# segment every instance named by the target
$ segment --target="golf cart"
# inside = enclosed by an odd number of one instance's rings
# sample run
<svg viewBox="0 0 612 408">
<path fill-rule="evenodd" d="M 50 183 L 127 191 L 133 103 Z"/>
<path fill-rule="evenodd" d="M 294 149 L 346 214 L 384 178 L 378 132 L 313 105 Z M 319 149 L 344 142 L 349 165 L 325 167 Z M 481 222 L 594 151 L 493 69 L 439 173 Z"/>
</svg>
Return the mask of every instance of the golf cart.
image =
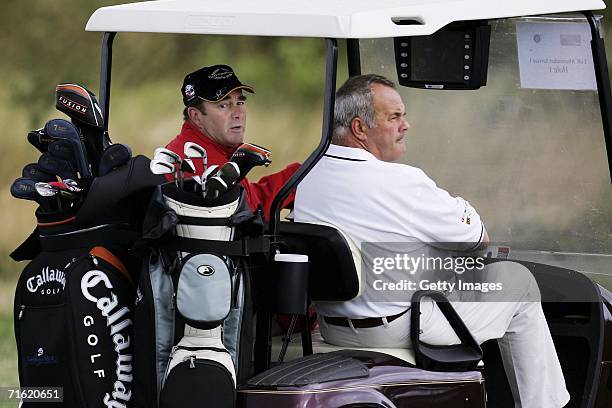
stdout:
<svg viewBox="0 0 612 408">
<path fill-rule="evenodd" d="M 606 407 L 612 405 L 612 271 L 612 217 L 610 177 L 612 171 L 611 116 L 612 102 L 600 19 L 590 11 L 606 7 L 601 0 L 555 0 L 495 2 L 482 0 L 421 2 L 415 1 L 317 1 L 303 2 L 238 0 L 224 3 L 189 0 L 164 0 L 101 8 L 92 15 L 86 30 L 103 32 L 100 101 L 106 128 L 109 122 L 112 45 L 117 32 L 132 32 L 301 37 L 320 37 L 328 45 L 321 142 L 275 198 L 267 229 L 274 251 L 309 255 L 309 274 L 306 288 L 293 281 L 279 290 L 271 270 L 260 277 L 259 299 L 272 299 L 275 292 L 294 292 L 293 304 L 259 303 L 254 361 L 256 376 L 238 387 L 238 406 L 423 407 L 438 404 L 469 407 L 514 406 L 495 342 L 484 343 L 482 355 L 456 316 L 447 316 L 464 341 L 459 347 L 435 348 L 416 341 L 413 349 L 341 350 L 323 342 L 319 335 L 302 329 L 300 346 L 271 334 L 272 313 L 281 312 L 300 316 L 301 327 L 311 327 L 305 306 L 312 301 L 347 301 L 360 295 L 364 281 L 357 248 L 351 247 L 349 238 L 332 227 L 279 220 L 281 203 L 322 157 L 330 143 L 337 69 L 348 69 L 349 75 L 378 72 L 397 82 L 413 126 L 409 139 L 410 163 L 420 167 L 447 190 L 471 198 L 488 222 L 487 229 L 500 245 L 491 250 L 491 258 L 511 259 L 526 266 L 537 279 L 542 295 L 543 306 L 567 382 L 572 407 Z M 345 45 L 348 67 L 338 67 L 338 48 Z M 282 354 L 282 364 L 276 364 L 277 352 Z"/>
</svg>

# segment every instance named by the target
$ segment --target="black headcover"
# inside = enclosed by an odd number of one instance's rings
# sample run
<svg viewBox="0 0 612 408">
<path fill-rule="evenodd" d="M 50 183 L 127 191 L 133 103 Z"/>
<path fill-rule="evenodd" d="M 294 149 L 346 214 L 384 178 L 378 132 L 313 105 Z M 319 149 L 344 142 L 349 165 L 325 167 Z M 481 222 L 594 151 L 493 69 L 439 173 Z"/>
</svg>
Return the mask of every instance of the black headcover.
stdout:
<svg viewBox="0 0 612 408">
<path fill-rule="evenodd" d="M 80 129 L 87 152 L 89 161 L 95 171 L 98 169 L 99 159 L 105 149 L 111 144 L 105 128 L 102 112 L 94 93 L 79 85 L 73 84 L 61 84 L 56 87 L 56 108 L 70 117 L 75 125 Z"/>
<path fill-rule="evenodd" d="M 80 124 L 84 124 L 90 127 L 102 130 L 104 129 L 104 120 L 102 116 L 102 112 L 96 99 L 95 94 L 80 85 L 72 84 L 61 84 L 56 87 L 56 108 L 67 115 L 72 119 Z"/>
</svg>

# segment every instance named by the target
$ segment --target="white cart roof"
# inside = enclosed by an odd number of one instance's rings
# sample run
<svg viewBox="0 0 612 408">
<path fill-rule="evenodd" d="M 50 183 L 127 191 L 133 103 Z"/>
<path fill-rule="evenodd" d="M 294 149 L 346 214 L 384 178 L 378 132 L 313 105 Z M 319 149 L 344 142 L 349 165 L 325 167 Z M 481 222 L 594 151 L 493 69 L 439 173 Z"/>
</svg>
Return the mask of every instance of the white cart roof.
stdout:
<svg viewBox="0 0 612 408">
<path fill-rule="evenodd" d="M 350 38 L 374 38 L 431 34 L 453 21 L 485 19 L 599 9 L 606 8 L 603 0 L 231 0 L 227 1 L 211 0 L 157 0 L 100 8 L 91 17 L 86 27 L 87 31 L 122 32 L 143 32 L 275 36 Z M 397 25 L 392 21 L 398 19 L 416 19 L 421 25 Z"/>
</svg>

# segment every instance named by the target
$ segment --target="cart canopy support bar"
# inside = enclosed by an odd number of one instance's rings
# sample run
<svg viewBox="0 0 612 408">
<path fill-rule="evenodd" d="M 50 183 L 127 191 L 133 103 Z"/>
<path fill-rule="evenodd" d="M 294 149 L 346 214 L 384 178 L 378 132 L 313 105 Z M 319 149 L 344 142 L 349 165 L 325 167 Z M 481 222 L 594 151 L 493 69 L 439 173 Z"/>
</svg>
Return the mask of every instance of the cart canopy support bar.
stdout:
<svg viewBox="0 0 612 408">
<path fill-rule="evenodd" d="M 612 100 L 610 83 L 604 41 L 600 31 L 598 22 L 590 11 L 583 12 L 590 25 L 592 38 L 591 43 L 596 80 L 600 105 L 603 128 L 608 161 L 609 175 L 612 182 L 612 132 L 611 128 L 612 122 Z"/>
<path fill-rule="evenodd" d="M 331 142 L 333 127 L 337 65 L 338 44 L 336 39 L 326 39 L 327 45 L 326 74 L 324 98 L 322 136 L 319 144 L 302 165 L 284 185 L 274 199 L 271 208 L 269 223 L 269 231 L 271 232 L 273 245 L 277 246 L 280 223 L 280 208 L 282 203 L 289 194 L 308 173 L 326 152 Z M 255 374 L 259 373 L 270 368 L 271 354 L 271 306 L 269 300 L 273 298 L 270 291 L 273 286 L 272 273 L 268 273 L 260 279 L 260 302 L 257 320 L 255 348 Z M 303 351 L 306 355 L 312 353 L 311 343 L 309 330 L 304 328 L 302 338 Z M 304 327 L 309 327 L 308 315 L 300 319 Z"/>
<path fill-rule="evenodd" d="M 111 75 L 112 63 L 112 47 L 116 32 L 107 32 L 104 34 L 101 52 L 101 62 L 100 85 L 100 92 L 99 101 L 101 105 L 104 121 L 104 129 L 107 133 L 109 122 L 110 100 Z"/>
<path fill-rule="evenodd" d="M 331 142 L 333 127 L 333 121 L 336 83 L 338 47 L 336 39 L 326 39 L 327 45 L 326 76 L 324 99 L 323 116 L 322 136 L 318 146 L 284 185 L 274 198 L 269 216 L 269 230 L 273 238 L 277 237 L 279 229 L 280 215 L 280 208 L 282 203 L 290 193 L 322 157 L 327 150 Z"/>
</svg>

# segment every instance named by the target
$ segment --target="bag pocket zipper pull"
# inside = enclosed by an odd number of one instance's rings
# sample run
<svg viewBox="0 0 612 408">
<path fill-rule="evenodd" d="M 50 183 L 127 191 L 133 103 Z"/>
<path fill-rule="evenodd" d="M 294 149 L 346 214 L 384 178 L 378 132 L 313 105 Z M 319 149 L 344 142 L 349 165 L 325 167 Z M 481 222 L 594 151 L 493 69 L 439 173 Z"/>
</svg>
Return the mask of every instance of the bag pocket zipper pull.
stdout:
<svg viewBox="0 0 612 408">
<path fill-rule="evenodd" d="M 26 307 L 25 305 L 20 305 L 20 310 L 18 316 L 18 320 L 21 320 L 23 316 L 24 311 Z"/>
<path fill-rule="evenodd" d="M 190 355 L 185 357 L 183 361 L 185 361 L 189 360 L 189 367 L 190 369 L 194 369 L 195 367 L 195 363 L 196 355 L 194 354 L 195 355 Z"/>
</svg>

